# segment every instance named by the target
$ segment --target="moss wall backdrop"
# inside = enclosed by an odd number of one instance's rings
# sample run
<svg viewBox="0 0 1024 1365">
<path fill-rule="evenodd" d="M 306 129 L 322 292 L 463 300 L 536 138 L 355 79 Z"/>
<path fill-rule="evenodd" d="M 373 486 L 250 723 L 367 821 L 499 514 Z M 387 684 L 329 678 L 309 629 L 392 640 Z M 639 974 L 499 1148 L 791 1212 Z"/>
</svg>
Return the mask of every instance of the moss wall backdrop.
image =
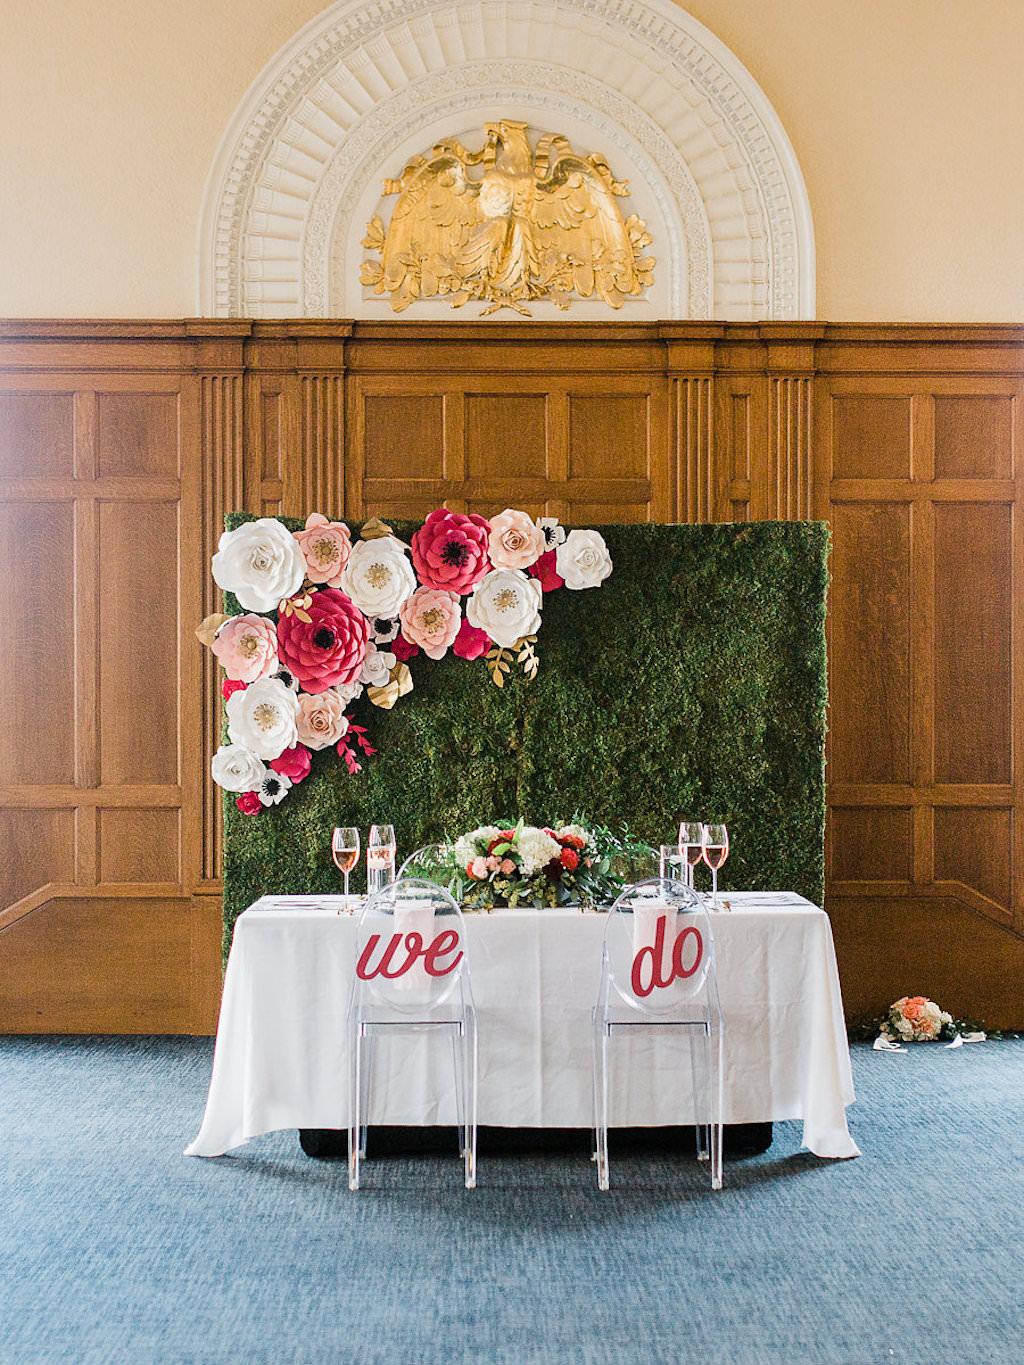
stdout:
<svg viewBox="0 0 1024 1365">
<path fill-rule="evenodd" d="M 614 525 L 600 527 L 613 557 L 614 571 L 599 589 L 547 594 L 537 648 L 541 669 L 533 682 L 514 671 L 499 690 L 482 661 L 467 662 L 450 654 L 437 663 L 419 655 L 410 662 L 415 688 L 388 713 L 361 699 L 348 710 L 379 752 L 353 777 L 332 748 L 313 755 L 311 774 L 278 805 L 251 817 L 238 813 L 233 796 L 225 795 L 225 948 L 238 913 L 263 893 L 337 893 L 341 882 L 328 850 L 333 825 L 359 825 L 365 840 L 371 822 L 394 823 L 401 857 L 414 848 L 505 817 L 552 825 L 577 815 L 615 827 L 623 824 L 654 845 L 674 837 L 681 817 L 727 822 L 731 849 L 720 882 L 725 887 L 796 890 L 820 905 L 823 893 L 824 755 L 827 692 L 824 636 L 828 529 L 821 523 L 753 523 L 730 525 Z M 407 542 L 418 523 L 395 523 L 395 533 Z M 353 890 L 364 886 L 364 866 L 351 878 Z M 231 514 L 229 530 L 253 518 Z M 290 529 L 302 529 L 302 520 L 281 518 Z M 226 595 L 225 611 L 241 609 Z"/>
</svg>

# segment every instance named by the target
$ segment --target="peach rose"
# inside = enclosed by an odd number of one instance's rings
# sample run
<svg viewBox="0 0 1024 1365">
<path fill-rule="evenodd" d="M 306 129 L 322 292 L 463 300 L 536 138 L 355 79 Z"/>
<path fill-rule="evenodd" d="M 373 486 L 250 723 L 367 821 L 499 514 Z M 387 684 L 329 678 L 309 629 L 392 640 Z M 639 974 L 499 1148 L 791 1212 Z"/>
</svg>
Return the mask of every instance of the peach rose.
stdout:
<svg viewBox="0 0 1024 1365">
<path fill-rule="evenodd" d="M 545 549 L 544 533 L 525 512 L 507 509 L 492 519 L 488 553 L 492 564 L 497 568 L 524 569 L 535 563 Z"/>
<path fill-rule="evenodd" d="M 310 582 L 336 588 L 341 586 L 341 575 L 351 555 L 351 537 L 349 529 L 344 523 L 330 521 L 320 513 L 311 513 L 307 519 L 305 530 L 293 533 L 306 562 L 306 574 Z"/>
<path fill-rule="evenodd" d="M 399 611 L 403 635 L 410 643 L 420 646 L 428 657 L 435 660 L 441 659 L 458 635 L 461 623 L 461 609 L 459 596 L 453 592 L 420 586 L 401 606 Z"/>
<path fill-rule="evenodd" d="M 320 750 L 334 744 L 344 736 L 348 729 L 348 722 L 344 715 L 346 702 L 334 688 L 328 688 L 317 694 L 300 693 L 298 698 L 299 712 L 297 723 L 298 740 L 312 749 Z"/>
<path fill-rule="evenodd" d="M 225 670 L 229 680 L 249 684 L 271 676 L 278 669 L 278 647 L 276 627 L 273 621 L 256 614 L 234 616 L 222 624 L 213 641 L 212 650 Z"/>
</svg>

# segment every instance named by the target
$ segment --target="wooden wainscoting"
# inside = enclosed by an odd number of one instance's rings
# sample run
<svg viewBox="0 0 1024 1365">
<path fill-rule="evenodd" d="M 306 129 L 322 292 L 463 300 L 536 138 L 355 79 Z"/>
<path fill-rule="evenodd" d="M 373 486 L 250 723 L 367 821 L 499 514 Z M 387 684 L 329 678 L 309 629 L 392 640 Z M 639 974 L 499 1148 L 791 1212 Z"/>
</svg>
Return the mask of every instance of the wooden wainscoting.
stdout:
<svg viewBox="0 0 1024 1365">
<path fill-rule="evenodd" d="M 1022 472 L 1022 328 L 824 325 L 243 322 L 15 322 L 0 326 L 0 593 L 7 630 L 0 806 L 4 853 L 0 902 L 0 1031 L 212 1031 L 219 993 L 220 802 L 207 770 L 220 730 L 220 697 L 211 656 L 193 640 L 194 624 L 218 605 L 207 567 L 229 508 L 262 514 L 420 517 L 437 505 L 486 514 L 514 504 L 570 523 L 828 518 L 833 524 L 828 892 L 849 1014 L 879 1010 L 905 991 L 929 993 L 952 1010 L 1004 1025 L 1024 1024 L 1024 912 L 1021 839 L 1022 535 L 1015 509 Z"/>
</svg>

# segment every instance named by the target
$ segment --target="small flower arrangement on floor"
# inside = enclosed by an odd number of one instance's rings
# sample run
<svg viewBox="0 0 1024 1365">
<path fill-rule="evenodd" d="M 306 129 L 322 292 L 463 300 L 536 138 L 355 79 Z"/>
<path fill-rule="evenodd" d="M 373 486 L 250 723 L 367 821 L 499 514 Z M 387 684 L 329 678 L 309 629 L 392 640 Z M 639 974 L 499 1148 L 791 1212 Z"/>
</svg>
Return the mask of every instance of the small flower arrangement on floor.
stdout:
<svg viewBox="0 0 1024 1365">
<path fill-rule="evenodd" d="M 932 1001 L 922 996 L 902 997 L 892 1005 L 880 1028 L 881 1035 L 896 1042 L 950 1040 L 957 1036 L 958 1031 L 950 1014 L 942 1010 Z"/>
<path fill-rule="evenodd" d="M 445 846 L 439 866 L 449 875 L 450 890 L 469 909 L 489 909 L 495 907 L 537 907 L 576 904 L 589 908 L 614 900 L 623 887 L 623 878 L 616 872 L 616 860 L 653 851 L 625 831 L 621 836 L 602 826 L 585 827 L 575 822 L 555 828 L 527 826 L 521 818 L 516 824 L 482 825 Z"/>
</svg>

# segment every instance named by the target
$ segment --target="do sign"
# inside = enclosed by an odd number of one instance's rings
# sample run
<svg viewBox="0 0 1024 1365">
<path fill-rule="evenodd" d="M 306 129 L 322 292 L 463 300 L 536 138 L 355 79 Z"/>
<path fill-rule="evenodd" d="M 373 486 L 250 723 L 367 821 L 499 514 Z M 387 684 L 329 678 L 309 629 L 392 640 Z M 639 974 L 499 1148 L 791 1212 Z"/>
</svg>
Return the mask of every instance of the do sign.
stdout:
<svg viewBox="0 0 1024 1365">
<path fill-rule="evenodd" d="M 696 925 L 687 925 L 678 933 L 672 945 L 667 971 L 665 961 L 666 915 L 661 914 L 657 920 L 653 944 L 644 945 L 634 955 L 631 976 L 632 991 L 638 998 L 646 998 L 656 989 L 666 989 L 677 979 L 687 979 L 697 972 L 703 957 L 703 939 Z"/>
</svg>

